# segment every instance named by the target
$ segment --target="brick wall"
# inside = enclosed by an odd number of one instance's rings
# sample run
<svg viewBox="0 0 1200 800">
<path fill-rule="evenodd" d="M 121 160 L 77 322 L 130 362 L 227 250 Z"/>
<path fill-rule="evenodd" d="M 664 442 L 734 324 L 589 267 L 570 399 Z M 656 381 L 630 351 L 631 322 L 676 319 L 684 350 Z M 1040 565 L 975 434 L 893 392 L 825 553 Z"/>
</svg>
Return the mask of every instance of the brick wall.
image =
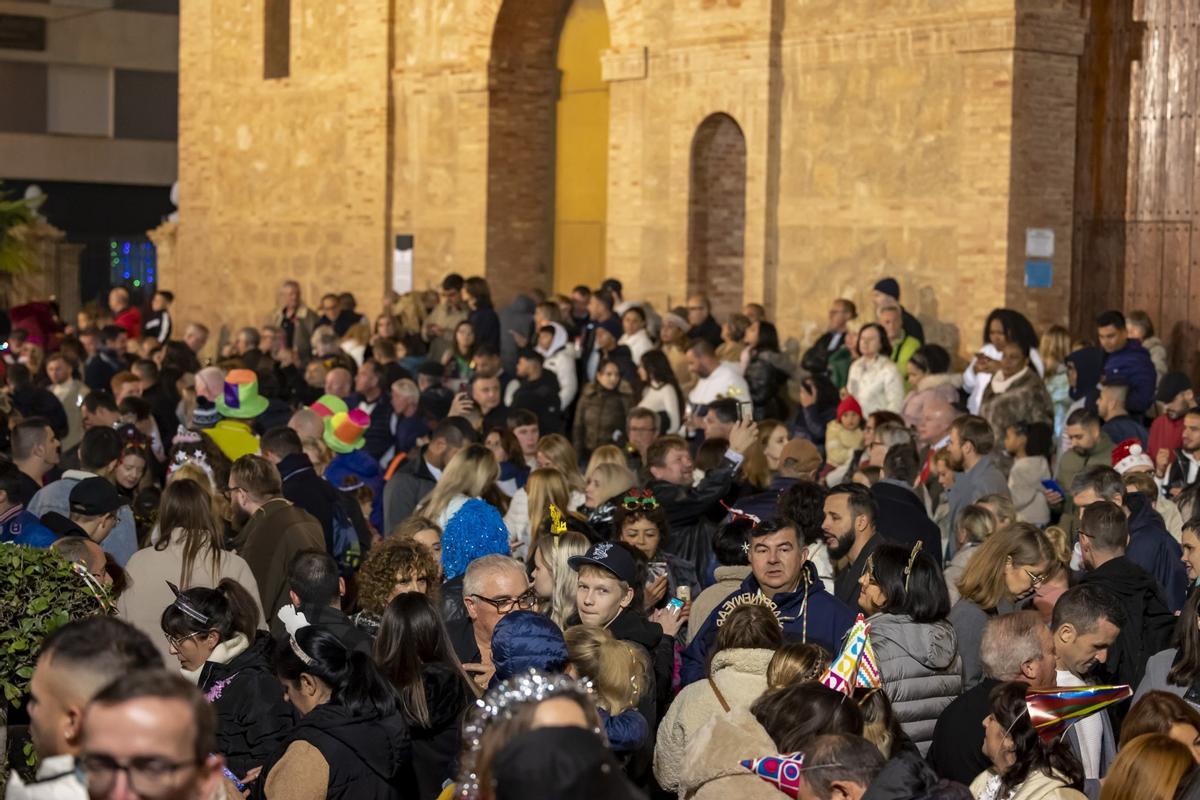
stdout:
<svg viewBox="0 0 1200 800">
<path fill-rule="evenodd" d="M 848 296 L 868 310 L 870 285 L 885 274 L 899 278 L 905 304 L 925 321 L 930 338 L 965 356 L 976 346 L 981 320 L 993 306 L 1014 305 L 1042 322 L 1066 311 L 1069 270 L 1056 270 L 1054 291 L 1025 290 L 1020 281 L 1026 226 L 1061 230 L 1056 265 L 1071 263 L 1073 87 L 1082 33 L 1077 1 L 911 0 L 887 5 L 867 0 L 607 0 L 612 50 L 602 58 L 610 95 L 606 264 L 632 295 L 677 305 L 690 288 L 705 285 L 723 310 L 760 300 L 775 312 L 784 336 L 812 339 L 833 296 Z M 205 316 L 233 326 L 266 313 L 281 278 L 298 277 L 309 297 L 332 286 L 352 289 L 372 312 L 390 276 L 389 243 L 398 232 L 415 235 L 415 284 L 428 287 L 448 270 L 487 275 L 501 301 L 519 289 L 548 286 L 553 242 L 555 46 L 567 0 L 368 0 L 353 4 L 292 0 L 289 76 L 263 81 L 263 0 L 181 4 L 180 105 L 181 218 L 174 260 L 161 266 L 162 283 L 178 292 L 181 316 Z M 742 169 L 730 169 L 719 128 L 693 160 L 698 130 L 715 113 L 733 118 L 743 134 Z"/>
<path fill-rule="evenodd" d="M 732 118 L 724 114 L 715 114 L 704 121 L 697 131 L 693 145 L 689 201 L 688 292 L 707 294 L 717 320 L 724 320 L 730 313 L 741 310 L 745 247 L 746 142 L 741 130 Z"/>
</svg>

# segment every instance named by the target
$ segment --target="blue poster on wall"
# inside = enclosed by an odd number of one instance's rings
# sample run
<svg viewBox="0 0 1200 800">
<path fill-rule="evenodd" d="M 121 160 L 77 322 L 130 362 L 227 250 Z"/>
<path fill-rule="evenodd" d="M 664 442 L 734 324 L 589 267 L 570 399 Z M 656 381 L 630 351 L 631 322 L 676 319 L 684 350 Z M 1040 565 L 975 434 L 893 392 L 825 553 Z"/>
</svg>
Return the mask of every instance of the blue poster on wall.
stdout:
<svg viewBox="0 0 1200 800">
<path fill-rule="evenodd" d="M 1024 284 L 1026 288 L 1050 288 L 1052 284 L 1052 261 L 1045 259 L 1026 259 L 1025 264 L 1025 277 Z"/>
</svg>

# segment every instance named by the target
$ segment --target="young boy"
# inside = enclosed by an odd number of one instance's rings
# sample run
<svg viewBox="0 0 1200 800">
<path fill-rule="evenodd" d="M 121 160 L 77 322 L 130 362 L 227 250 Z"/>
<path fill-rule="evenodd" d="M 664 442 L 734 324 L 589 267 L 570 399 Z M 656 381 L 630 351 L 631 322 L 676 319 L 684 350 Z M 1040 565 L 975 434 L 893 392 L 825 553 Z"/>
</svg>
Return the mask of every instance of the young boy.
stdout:
<svg viewBox="0 0 1200 800">
<path fill-rule="evenodd" d="M 151 303 L 151 313 L 142 326 L 142 332 L 144 336 L 153 336 L 160 343 L 164 343 L 170 338 L 173 324 L 170 314 L 170 308 L 174 299 L 172 291 L 158 290 L 153 296 Z"/>
</svg>

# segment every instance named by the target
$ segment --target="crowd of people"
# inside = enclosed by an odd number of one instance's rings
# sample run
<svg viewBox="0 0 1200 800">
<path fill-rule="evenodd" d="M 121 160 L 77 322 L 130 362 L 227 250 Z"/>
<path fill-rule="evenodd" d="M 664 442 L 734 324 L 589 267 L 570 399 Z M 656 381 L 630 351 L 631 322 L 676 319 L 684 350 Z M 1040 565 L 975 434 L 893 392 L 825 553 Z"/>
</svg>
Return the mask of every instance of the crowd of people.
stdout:
<svg viewBox="0 0 1200 800">
<path fill-rule="evenodd" d="M 9 754 L 31 741 L 36 767 L 10 762 L 9 798 L 288 799 L 728 798 L 1057 800 L 1200 797 L 1200 407 L 1144 312 L 1105 311 L 1079 340 L 1058 325 L 1041 332 L 1016 309 L 994 309 L 969 362 L 931 341 L 889 277 L 871 286 L 872 313 L 835 298 L 825 331 L 807 348 L 791 347 L 757 302 L 719 321 L 703 294 L 669 310 L 626 296 L 616 279 L 560 297 L 529 292 L 496 309 L 487 280 L 448 274 L 438 290 L 391 296 L 372 320 L 349 293 L 324 295 L 311 309 L 290 280 L 262 322 L 214 342 L 200 320 L 176 325 L 170 291 L 157 290 L 143 308 L 121 287 L 68 322 L 47 302 L 11 309 L 0 397 L 0 540 L 11 554 L 55 550 L 96 597 L 96 614 L 71 620 L 27 648 L 37 659 L 9 717 Z"/>
</svg>

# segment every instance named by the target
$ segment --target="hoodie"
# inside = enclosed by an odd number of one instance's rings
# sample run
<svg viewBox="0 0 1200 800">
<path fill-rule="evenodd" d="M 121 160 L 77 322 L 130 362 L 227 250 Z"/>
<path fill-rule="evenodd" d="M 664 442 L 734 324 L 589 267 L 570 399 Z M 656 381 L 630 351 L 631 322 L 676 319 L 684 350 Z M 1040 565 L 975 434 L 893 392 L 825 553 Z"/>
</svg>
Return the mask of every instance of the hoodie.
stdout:
<svg viewBox="0 0 1200 800">
<path fill-rule="evenodd" d="M 1098 385 L 1104 369 L 1105 353 L 1099 347 L 1089 346 L 1075 351 L 1067 355 L 1065 361 L 1069 366 L 1074 367 L 1077 376 L 1074 386 L 1068 391 L 1072 400 L 1085 400 L 1085 406 L 1092 410 L 1096 409 L 1099 392 Z"/>
<path fill-rule="evenodd" d="M 1139 493 L 1128 493 L 1125 503 L 1130 512 L 1129 523 L 1130 538 L 1126 553 L 1129 560 L 1150 574 L 1164 590 L 1164 595 L 1170 610 L 1177 613 L 1182 607 L 1189 587 L 1179 542 L 1169 533 L 1161 516 L 1154 508 L 1152 500 Z"/>
<path fill-rule="evenodd" d="M 1079 583 L 1093 583 L 1106 589 L 1116 596 L 1126 613 L 1126 618 L 1104 664 L 1098 667 L 1104 674 L 1105 679 L 1116 684 L 1128 684 L 1136 688 L 1144 675 L 1146 663 L 1151 656 L 1168 647 L 1174 630 L 1176 618 L 1169 608 L 1162 589 L 1154 577 L 1131 561 L 1128 556 L 1120 556 L 1084 573 Z M 1127 710 L 1127 704 L 1122 704 L 1122 710 Z M 1114 718 L 1114 726 L 1120 721 Z"/>
<path fill-rule="evenodd" d="M 1128 386 L 1126 405 L 1129 412 L 1134 415 L 1142 415 L 1154 405 L 1156 388 L 1158 376 L 1149 352 L 1145 348 L 1140 341 L 1129 339 L 1121 349 L 1105 355 L 1103 362 L 1103 375 L 1105 380 L 1123 384 Z"/>
<path fill-rule="evenodd" d="M 820 645 L 832 654 L 840 651 L 842 639 L 853 623 L 855 615 L 848 606 L 827 591 L 819 578 L 813 562 L 806 562 L 803 567 L 804 575 L 798 588 L 792 592 L 775 594 L 773 598 L 781 616 L 785 639 L 792 641 L 810 641 Z M 684 652 L 681 679 L 683 686 L 704 679 L 707 673 L 708 653 L 715 643 L 717 628 L 716 620 L 723 603 L 718 603 Z M 748 593 L 757 594 L 761 588 L 752 573 L 743 582 L 734 594 Z"/>
<path fill-rule="evenodd" d="M 923 755 L 928 751 L 938 718 L 947 706 L 962 692 L 963 680 L 955 630 L 948 621 L 916 622 L 906 615 L 876 614 L 869 618 L 870 634 L 886 693 L 901 727 Z"/>
<path fill-rule="evenodd" d="M 284 798 L 299 795 L 298 782 L 303 781 L 305 796 L 310 796 L 324 769 L 326 798 L 352 800 L 399 800 L 417 796 L 410 775 L 411 747 L 407 725 L 398 712 L 382 717 L 375 715 L 357 717 L 340 704 L 328 703 L 319 706 L 302 719 L 292 731 L 282 757 L 265 769 L 258 782 L 269 798 Z"/>
<path fill-rule="evenodd" d="M 603 724 L 606 737 L 613 752 L 619 754 L 636 751 L 645 745 L 649 736 L 649 726 L 644 716 L 635 709 L 630 708 L 614 716 L 601 707 L 597 709 Z"/>
</svg>

